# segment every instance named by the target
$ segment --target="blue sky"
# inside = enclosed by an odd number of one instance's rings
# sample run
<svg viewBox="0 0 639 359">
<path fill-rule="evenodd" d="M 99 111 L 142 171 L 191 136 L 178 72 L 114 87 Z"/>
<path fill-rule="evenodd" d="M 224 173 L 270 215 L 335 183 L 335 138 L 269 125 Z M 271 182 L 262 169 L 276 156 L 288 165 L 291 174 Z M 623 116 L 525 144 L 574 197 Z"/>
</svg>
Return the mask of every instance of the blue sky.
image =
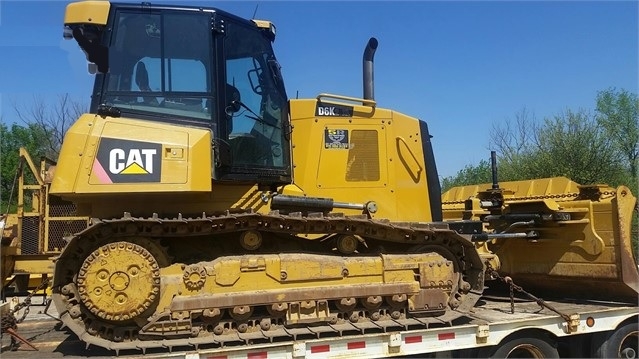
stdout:
<svg viewBox="0 0 639 359">
<path fill-rule="evenodd" d="M 315 97 L 321 91 L 359 97 L 362 93 L 361 67 L 363 49 L 369 37 L 376 36 L 380 43 L 375 58 L 375 96 L 379 107 L 389 108 L 428 121 L 440 176 L 451 176 L 464 166 L 489 157 L 489 132 L 492 125 L 513 117 L 524 107 L 539 119 L 552 116 L 566 109 L 584 109 L 593 111 L 597 92 L 612 87 L 638 93 L 638 1 L 565 1 L 551 2 L 529 1 L 468 2 L 402 1 L 188 1 L 177 0 L 172 3 L 201 4 L 217 7 L 245 18 L 251 18 L 258 3 L 257 18 L 272 20 L 277 27 L 276 51 L 285 79 L 289 97 Z M 12 104 L 30 104 L 34 95 L 52 101 L 60 94 L 68 93 L 76 100 L 88 102 L 93 78 L 87 73 L 84 55 L 74 42 L 61 39 L 65 1 L 22 1 L 0 0 L 0 113 L 6 123 L 16 120 Z"/>
</svg>

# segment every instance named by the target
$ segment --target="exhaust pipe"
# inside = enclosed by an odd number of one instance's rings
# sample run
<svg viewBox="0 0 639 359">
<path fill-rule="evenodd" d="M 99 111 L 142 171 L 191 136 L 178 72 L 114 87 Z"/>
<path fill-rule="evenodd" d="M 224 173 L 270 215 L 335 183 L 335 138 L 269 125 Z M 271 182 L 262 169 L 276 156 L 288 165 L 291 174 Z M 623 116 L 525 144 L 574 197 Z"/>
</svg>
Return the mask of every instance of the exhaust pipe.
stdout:
<svg viewBox="0 0 639 359">
<path fill-rule="evenodd" d="M 368 42 L 363 55 L 363 98 L 369 100 L 374 100 L 374 82 L 373 65 L 373 61 L 374 55 L 378 45 L 378 41 L 375 37 L 371 37 Z"/>
</svg>

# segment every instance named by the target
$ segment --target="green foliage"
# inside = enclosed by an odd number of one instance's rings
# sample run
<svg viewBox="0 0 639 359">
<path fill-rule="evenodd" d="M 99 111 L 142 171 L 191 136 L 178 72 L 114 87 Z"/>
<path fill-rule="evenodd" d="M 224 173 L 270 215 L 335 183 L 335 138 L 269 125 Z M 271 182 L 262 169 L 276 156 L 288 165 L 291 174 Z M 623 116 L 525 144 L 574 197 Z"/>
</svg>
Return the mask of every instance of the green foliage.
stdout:
<svg viewBox="0 0 639 359">
<path fill-rule="evenodd" d="M 25 126 L 14 124 L 9 127 L 5 123 L 0 123 L 0 168 L 1 172 L 0 187 L 0 212 L 6 212 L 9 201 L 11 196 L 11 204 L 15 204 L 17 200 L 17 188 L 16 175 L 19 165 L 19 147 L 25 147 L 32 157 L 36 159 L 46 154 L 47 150 L 47 146 L 43 140 L 46 131 L 40 126 L 36 124 L 28 124 Z"/>
<path fill-rule="evenodd" d="M 24 146 L 34 161 L 38 162 L 39 158 L 45 156 L 53 160 L 57 158 L 64 135 L 67 129 L 82 113 L 86 112 L 86 105 L 70 99 L 69 94 L 58 96 L 57 102 L 49 103 L 35 96 L 29 105 L 13 105 L 16 118 L 20 121 L 21 125 L 15 123 L 9 126 L 0 120 L 0 166 L 1 174 L 0 197 L 0 212 L 4 212 L 17 202 L 17 183 L 14 184 L 19 162 L 19 148 Z M 34 179 L 29 177 L 31 171 L 25 171 L 26 176 L 25 180 L 32 184 Z"/>
<path fill-rule="evenodd" d="M 606 133 L 611 139 L 622 157 L 623 163 L 626 169 L 628 183 L 636 194 L 638 189 L 637 187 L 639 158 L 639 100 L 636 94 L 630 93 L 625 90 L 608 89 L 604 91 L 599 92 L 597 98 L 597 114 L 596 119 L 598 124 L 603 127 Z"/>
<path fill-rule="evenodd" d="M 441 184 L 442 192 L 444 192 L 453 187 L 491 182 L 492 181 L 491 172 L 491 166 L 488 160 L 481 160 L 478 165 L 467 165 L 454 176 L 444 177 Z"/>
<path fill-rule="evenodd" d="M 617 185 L 624 179 L 624 169 L 619 154 L 615 149 L 614 144 L 604 131 L 596 122 L 593 117 L 584 111 L 573 112 L 569 110 L 550 119 L 545 119 L 543 125 L 538 127 L 533 137 L 534 141 L 528 145 L 521 155 L 509 163 L 511 169 L 517 169 L 518 179 L 565 176 L 581 184 L 588 184 L 605 183 Z"/>
<path fill-rule="evenodd" d="M 490 139 L 498 155 L 498 181 L 509 181 L 562 176 L 567 177 L 581 184 L 591 184 L 606 183 L 612 185 L 627 184 L 629 179 L 628 173 L 620 152 L 616 150 L 616 144 L 607 133 L 590 114 L 584 111 L 566 111 L 539 123 L 524 110 L 516 116 L 516 123 L 508 122 L 503 125 L 494 126 Z M 483 160 L 477 165 L 467 165 L 454 176 L 442 179 L 442 187 L 444 191 L 456 186 L 491 182 L 491 168 L 488 160 Z"/>
</svg>

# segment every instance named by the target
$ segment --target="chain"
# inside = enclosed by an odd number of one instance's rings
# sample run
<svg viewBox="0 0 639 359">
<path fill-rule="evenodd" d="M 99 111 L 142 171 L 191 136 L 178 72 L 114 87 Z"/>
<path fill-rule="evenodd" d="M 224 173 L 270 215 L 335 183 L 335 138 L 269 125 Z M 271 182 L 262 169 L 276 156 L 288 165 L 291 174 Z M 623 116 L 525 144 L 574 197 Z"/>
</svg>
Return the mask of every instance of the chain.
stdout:
<svg viewBox="0 0 639 359">
<path fill-rule="evenodd" d="M 511 314 L 514 314 L 515 312 L 514 299 L 514 286 L 511 280 L 511 284 L 509 287 L 510 300 L 511 308 Z M 510 279 L 509 276 L 508 279 Z"/>
<path fill-rule="evenodd" d="M 12 202 L 14 191 L 18 178 L 19 173 L 22 171 L 23 161 L 22 159 L 20 163 L 20 164 L 16 171 L 13 182 L 11 186 L 11 189 L 8 201 L 7 202 L 7 209 L 5 213 L 9 213 L 10 207 Z"/>
<path fill-rule="evenodd" d="M 570 316 L 561 312 L 546 302 L 542 299 L 537 297 L 526 291 L 520 286 L 516 285 L 510 277 L 503 277 L 495 270 L 492 267 L 487 261 L 486 263 L 487 268 L 486 271 L 488 275 L 498 279 L 510 286 L 511 313 L 514 314 L 514 291 L 520 292 L 528 297 L 534 301 L 542 308 L 546 308 L 556 313 L 569 323 L 571 322 Z"/>
<path fill-rule="evenodd" d="M 561 194 L 555 194 L 539 195 L 533 196 L 511 197 L 506 197 L 505 200 L 510 201 L 538 200 L 543 199 L 554 199 L 571 198 L 575 198 L 579 196 L 579 193 L 563 193 Z M 465 200 L 459 200 L 457 201 L 446 201 L 442 204 L 461 204 L 465 203 Z M 603 192 L 606 193 L 608 192 Z"/>
<path fill-rule="evenodd" d="M 554 199 L 562 199 L 575 198 L 579 197 L 580 193 L 563 193 L 559 194 L 552 194 L 531 196 L 513 197 L 509 197 L 503 198 L 507 201 L 520 201 L 531 200 Z M 613 197 L 617 196 L 615 191 L 605 191 L 600 193 L 600 198 L 604 198 L 604 196 Z M 457 201 L 445 201 L 441 204 L 462 204 L 466 202 L 465 200 L 459 200 Z"/>
<path fill-rule="evenodd" d="M 18 304 L 10 311 L 0 319 L 2 333 L 6 332 L 6 329 L 16 329 L 18 324 L 24 321 L 30 310 L 31 302 L 31 298 L 39 291 L 43 289 L 47 286 L 49 282 L 49 278 L 44 278 L 40 285 L 31 292 L 27 296 L 22 302 Z M 18 320 L 14 314 L 23 309 L 25 310 L 22 315 Z"/>
</svg>

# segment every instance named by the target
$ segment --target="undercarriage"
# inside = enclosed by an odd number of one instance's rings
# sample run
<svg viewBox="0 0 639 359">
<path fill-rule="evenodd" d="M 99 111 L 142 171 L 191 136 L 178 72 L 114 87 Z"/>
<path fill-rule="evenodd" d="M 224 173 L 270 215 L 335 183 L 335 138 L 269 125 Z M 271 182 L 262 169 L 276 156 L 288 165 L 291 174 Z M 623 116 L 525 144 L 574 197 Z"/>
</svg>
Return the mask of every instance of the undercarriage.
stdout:
<svg viewBox="0 0 639 359">
<path fill-rule="evenodd" d="M 472 243 L 444 226 L 424 223 L 402 223 L 372 220 L 363 216 L 347 217 L 340 214 L 281 214 L 276 211 L 267 215 L 255 213 L 227 213 L 211 216 L 164 218 L 136 218 L 127 214 L 119 219 L 95 221 L 89 228 L 73 237 L 55 264 L 54 300 L 64 323 L 87 343 L 117 350 L 242 342 L 257 340 L 273 340 L 300 335 L 347 335 L 368 330 L 385 330 L 390 327 L 426 326 L 456 319 L 475 304 L 483 287 L 483 264 Z"/>
</svg>

